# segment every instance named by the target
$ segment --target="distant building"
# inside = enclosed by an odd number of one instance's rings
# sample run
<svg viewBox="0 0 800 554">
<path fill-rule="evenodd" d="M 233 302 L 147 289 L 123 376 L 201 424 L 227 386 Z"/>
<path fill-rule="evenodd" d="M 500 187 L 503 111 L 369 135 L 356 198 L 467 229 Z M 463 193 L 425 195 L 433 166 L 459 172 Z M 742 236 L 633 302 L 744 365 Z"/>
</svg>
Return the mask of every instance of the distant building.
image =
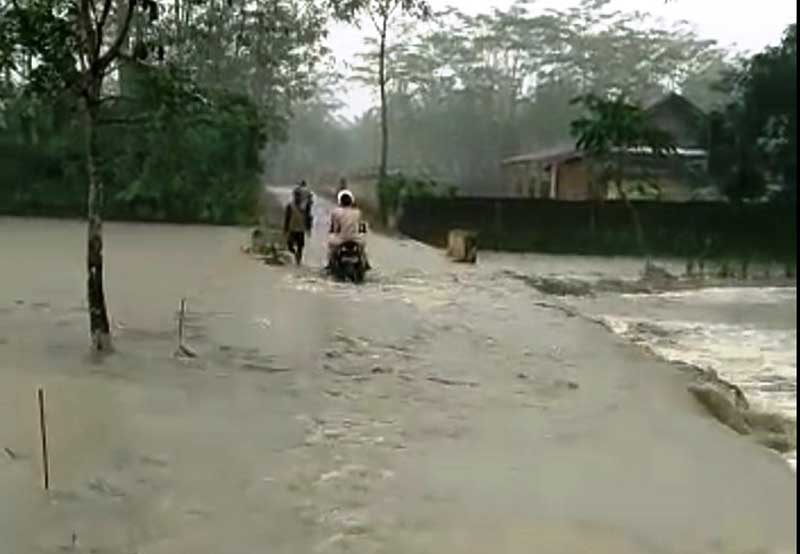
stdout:
<svg viewBox="0 0 800 554">
<path fill-rule="evenodd" d="M 658 187 L 653 187 L 643 196 L 673 201 L 687 201 L 695 196 L 695 182 L 698 176 L 705 175 L 708 161 L 708 118 L 702 110 L 680 95 L 672 93 L 645 104 L 643 108 L 654 125 L 668 132 L 673 136 L 677 149 L 676 155 L 663 159 L 654 157 L 645 149 L 635 149 L 627 152 L 628 160 L 625 178 L 627 183 L 656 183 Z M 590 164 L 583 153 L 572 144 L 508 158 L 502 161 L 502 166 L 507 195 L 577 201 L 595 198 L 614 198 L 615 190 L 598 190 L 592 183 Z"/>
</svg>

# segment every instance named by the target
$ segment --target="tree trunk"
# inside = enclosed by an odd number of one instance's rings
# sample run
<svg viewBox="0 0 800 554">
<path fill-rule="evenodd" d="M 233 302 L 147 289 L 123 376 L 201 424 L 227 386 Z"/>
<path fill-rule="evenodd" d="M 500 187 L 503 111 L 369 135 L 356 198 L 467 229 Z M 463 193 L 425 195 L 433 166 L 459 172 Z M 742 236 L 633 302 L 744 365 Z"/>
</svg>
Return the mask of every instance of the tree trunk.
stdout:
<svg viewBox="0 0 800 554">
<path fill-rule="evenodd" d="M 174 0 L 175 31 L 176 42 L 178 46 L 178 50 L 182 46 L 181 42 L 182 36 L 182 13 L 181 9 L 180 0 Z"/>
<path fill-rule="evenodd" d="M 634 228 L 637 244 L 641 255 L 645 257 L 648 262 L 649 258 L 647 251 L 643 229 L 637 210 L 628 197 L 624 190 L 621 182 L 617 180 L 616 185 L 617 191 L 624 204 L 630 213 L 632 222 Z"/>
<path fill-rule="evenodd" d="M 380 97 L 381 119 L 381 151 L 379 173 L 379 183 L 385 180 L 387 173 L 389 139 L 388 118 L 388 111 L 386 93 L 386 69 L 385 64 L 386 46 L 387 24 L 387 17 L 384 15 L 380 37 L 379 56 L 379 81 Z"/>
<path fill-rule="evenodd" d="M 589 218 L 589 229 L 592 240 L 596 240 L 597 226 L 597 219 L 599 200 L 599 193 L 598 191 L 599 185 L 594 177 L 590 177 L 589 187 L 591 199 Z"/>
<path fill-rule="evenodd" d="M 649 258 L 646 246 L 644 233 L 638 213 L 635 207 L 630 200 L 624 190 L 623 183 L 624 174 L 623 163 L 620 155 L 617 155 L 616 174 L 615 184 L 617 191 L 624 204 L 630 213 L 632 222 L 634 228 L 637 244 L 641 254 L 649 263 Z"/>
<path fill-rule="evenodd" d="M 97 173 L 96 163 L 97 155 L 96 129 L 97 109 L 99 104 L 93 94 L 89 93 L 83 99 L 85 135 L 85 150 L 87 167 L 88 187 L 87 217 L 88 221 L 87 246 L 87 268 L 88 272 L 87 291 L 92 349 L 98 352 L 110 351 L 112 347 L 109 320 L 107 314 L 103 282 L 103 256 L 102 213 L 104 201 L 103 185 Z M 99 83 L 95 88 L 99 92 Z"/>
</svg>

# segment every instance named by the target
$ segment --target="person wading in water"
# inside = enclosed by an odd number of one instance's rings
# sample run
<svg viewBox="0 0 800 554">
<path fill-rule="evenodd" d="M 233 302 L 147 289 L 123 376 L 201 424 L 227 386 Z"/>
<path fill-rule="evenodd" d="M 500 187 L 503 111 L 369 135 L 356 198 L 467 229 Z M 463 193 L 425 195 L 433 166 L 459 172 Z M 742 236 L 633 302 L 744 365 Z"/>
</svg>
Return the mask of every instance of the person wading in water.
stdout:
<svg viewBox="0 0 800 554">
<path fill-rule="evenodd" d="M 286 207 L 284 217 L 283 229 L 286 240 L 288 250 L 294 255 L 296 264 L 300 265 L 302 261 L 303 252 L 305 244 L 305 234 L 310 230 L 309 211 L 302 191 L 297 188 L 292 193 L 292 201 Z"/>
<path fill-rule="evenodd" d="M 300 204 L 306 215 L 306 228 L 310 234 L 313 223 L 312 213 L 313 199 L 313 194 L 310 190 L 305 180 L 301 180 L 299 184 L 293 189 L 293 194 L 300 194 L 301 202 Z"/>
</svg>

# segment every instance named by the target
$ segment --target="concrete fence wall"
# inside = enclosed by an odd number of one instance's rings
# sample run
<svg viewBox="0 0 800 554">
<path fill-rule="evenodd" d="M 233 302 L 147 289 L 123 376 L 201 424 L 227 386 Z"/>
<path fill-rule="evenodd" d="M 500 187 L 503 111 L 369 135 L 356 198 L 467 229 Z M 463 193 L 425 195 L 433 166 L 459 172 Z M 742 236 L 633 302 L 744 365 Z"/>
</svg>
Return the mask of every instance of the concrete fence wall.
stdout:
<svg viewBox="0 0 800 554">
<path fill-rule="evenodd" d="M 455 228 L 478 230 L 480 248 L 515 251 L 534 251 L 560 253 L 625 255 L 639 253 L 630 211 L 622 202 L 608 201 L 598 204 L 590 202 L 570 202 L 536 199 L 516 199 L 462 198 L 411 199 L 406 202 L 399 223 L 399 230 L 409 236 L 437 246 L 445 246 L 448 231 Z M 761 204 L 737 205 L 715 202 L 670 203 L 662 202 L 635 202 L 635 207 L 643 225 L 648 253 L 655 255 L 748 257 L 755 259 L 796 260 L 796 207 L 791 204 Z"/>
</svg>

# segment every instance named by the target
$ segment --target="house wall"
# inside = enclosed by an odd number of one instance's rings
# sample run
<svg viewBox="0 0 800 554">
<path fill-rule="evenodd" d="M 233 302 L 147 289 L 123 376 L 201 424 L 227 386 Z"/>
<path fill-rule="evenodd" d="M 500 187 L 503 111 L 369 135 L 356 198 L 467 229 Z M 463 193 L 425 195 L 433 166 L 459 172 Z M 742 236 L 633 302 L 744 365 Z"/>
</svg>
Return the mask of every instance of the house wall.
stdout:
<svg viewBox="0 0 800 554">
<path fill-rule="evenodd" d="M 659 161 L 647 164 L 648 169 L 640 169 L 641 173 L 646 174 L 655 170 L 660 170 L 658 176 L 649 177 L 649 181 L 657 183 L 661 195 L 657 195 L 655 189 L 648 189 L 647 193 L 643 194 L 636 192 L 637 184 L 644 182 L 633 175 L 637 168 L 641 168 L 641 159 L 631 159 L 627 163 L 631 173 L 623 181 L 623 185 L 630 198 L 655 199 L 666 201 L 690 201 L 693 197 L 693 189 L 688 180 L 680 175 L 679 166 L 674 161 L 664 165 Z M 557 199 L 565 201 L 584 201 L 592 199 L 591 178 L 591 171 L 588 163 L 584 160 L 575 160 L 559 166 Z M 609 199 L 617 199 L 616 187 L 611 185 L 602 197 Z"/>
<path fill-rule="evenodd" d="M 587 200 L 591 198 L 590 181 L 590 174 L 588 166 L 584 160 L 577 160 L 558 165 L 558 179 L 556 192 L 558 200 L 573 201 Z"/>
<path fill-rule="evenodd" d="M 506 194 L 513 197 L 521 194 L 525 191 L 528 180 L 529 167 L 528 164 L 519 163 L 506 166 L 502 169 L 504 180 L 506 184 Z"/>
<path fill-rule="evenodd" d="M 548 190 L 548 176 L 540 163 L 517 163 L 508 165 L 503 167 L 503 177 L 506 184 L 505 190 L 507 197 L 515 197 L 538 198 L 546 197 Z"/>
</svg>

